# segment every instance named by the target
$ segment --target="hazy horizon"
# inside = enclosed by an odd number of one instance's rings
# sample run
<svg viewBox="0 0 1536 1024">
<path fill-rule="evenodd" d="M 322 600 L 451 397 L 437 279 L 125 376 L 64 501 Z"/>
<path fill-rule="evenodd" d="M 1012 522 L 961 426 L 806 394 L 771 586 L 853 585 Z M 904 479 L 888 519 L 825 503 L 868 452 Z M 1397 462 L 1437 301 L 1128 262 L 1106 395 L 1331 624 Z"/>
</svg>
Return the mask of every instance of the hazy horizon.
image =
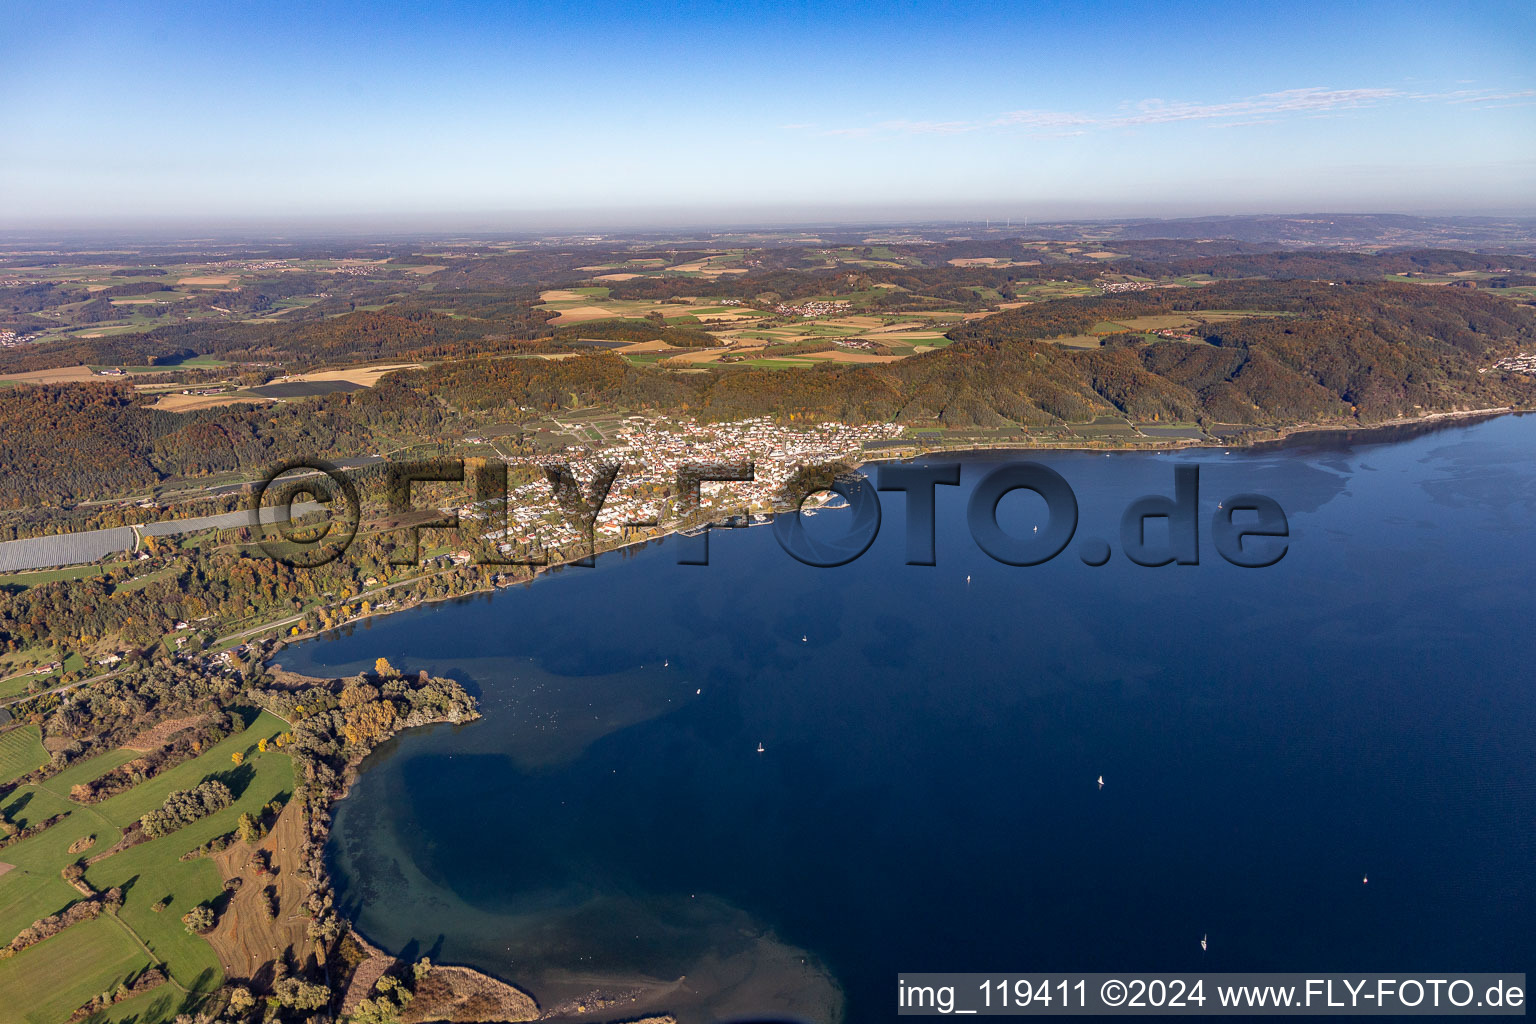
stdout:
<svg viewBox="0 0 1536 1024">
<path fill-rule="evenodd" d="M 575 17 L 535 4 L 438 8 L 382 3 L 362 14 L 334 4 L 167 4 L 154 10 L 56 3 L 9 12 L 11 47 L 0 132 L 10 142 L 0 168 L 0 227 L 342 223 L 372 231 L 429 224 L 489 230 L 587 230 L 947 219 L 1090 219 L 1319 211 L 1510 215 L 1536 211 L 1536 66 L 1524 41 L 1536 36 L 1536 7 L 1495 3 L 1468 9 L 1376 3 L 1214 13 L 1193 3 L 1145 7 L 1105 0 L 1074 8 L 844 4 L 832 10 L 776 4 L 647 6 L 596 2 Z"/>
<path fill-rule="evenodd" d="M 983 208 L 845 208 L 837 209 L 671 209 L 508 211 L 425 213 L 382 212 L 377 214 L 247 217 L 194 216 L 151 218 L 78 217 L 0 222 L 0 240 L 12 242 L 29 239 L 174 241 L 369 238 L 493 239 L 498 237 L 635 234 L 733 234 L 866 230 L 942 229 L 1008 231 L 1027 235 L 1032 225 L 1155 223 L 1249 218 L 1392 217 L 1457 220 L 1536 221 L 1536 208 L 1510 211 L 1381 209 L 1210 210 L 1147 212 L 1080 211 L 1072 207 L 1039 215 L 989 217 Z"/>
</svg>

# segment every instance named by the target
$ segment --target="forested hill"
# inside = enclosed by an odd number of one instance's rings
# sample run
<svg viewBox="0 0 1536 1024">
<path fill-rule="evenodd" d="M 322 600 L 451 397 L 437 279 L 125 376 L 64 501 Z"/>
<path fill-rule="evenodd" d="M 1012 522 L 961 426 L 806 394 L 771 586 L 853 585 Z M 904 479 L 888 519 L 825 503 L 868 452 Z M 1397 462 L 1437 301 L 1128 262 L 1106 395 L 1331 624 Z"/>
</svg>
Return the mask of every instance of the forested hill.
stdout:
<svg viewBox="0 0 1536 1024">
<path fill-rule="evenodd" d="M 383 310 L 360 310 L 329 318 L 287 323 L 180 324 L 136 334 L 63 340 L 0 352 L 0 372 L 11 373 L 74 365 L 173 365 L 189 357 L 203 354 L 234 361 L 277 361 L 292 369 L 315 365 L 405 359 L 429 359 L 474 353 L 509 351 L 528 340 L 553 334 L 544 322 L 553 314 L 535 309 L 536 292 L 492 294 L 455 293 L 456 316 L 435 311 L 426 300 L 401 301 Z"/>
<path fill-rule="evenodd" d="M 1244 281 L 1208 287 L 1040 303 L 969 322 L 950 333 L 957 343 L 941 351 L 886 366 L 823 367 L 793 375 L 754 370 L 716 378 L 704 398 L 705 414 L 725 418 L 766 412 L 960 427 L 1081 421 L 1116 411 L 1136 420 L 1175 420 L 1281 426 L 1320 422 L 1370 423 L 1442 410 L 1530 403 L 1536 396 L 1531 378 L 1483 371 L 1499 356 L 1536 347 L 1536 311 L 1471 291 L 1388 284 L 1341 287 L 1324 283 Z M 1096 324 L 1189 310 L 1253 311 L 1256 315 L 1200 327 L 1186 340 L 1165 340 L 1129 331 L 1107 334 L 1103 347 L 1081 351 L 1045 340 L 1079 334 Z"/>
<path fill-rule="evenodd" d="M 95 384 L 15 387 L 0 402 L 0 504 L 12 507 L 122 494 L 169 476 L 260 468 L 306 453 L 342 457 L 378 450 L 386 438 L 409 443 L 456 440 L 486 424 L 518 420 L 533 412 L 584 407 L 642 410 L 720 420 L 769 415 L 799 421 L 899 422 L 915 426 L 1039 426 L 1119 414 L 1137 422 L 1175 421 L 1280 427 L 1303 424 L 1358 425 L 1455 409 L 1536 405 L 1536 379 L 1492 368 L 1498 357 L 1536 350 L 1536 311 L 1477 291 L 1382 283 L 1346 286 L 1315 282 L 1241 281 L 1209 286 L 1040 303 L 975 320 L 955 329 L 950 347 L 886 365 L 823 364 L 798 370 L 726 368 L 687 373 L 635 366 L 608 352 L 554 360 L 487 355 L 447 359 L 422 370 L 396 372 L 370 390 L 293 403 L 178 413 L 154 411 L 131 389 Z M 1138 318 L 1158 319 L 1192 311 L 1220 312 L 1220 318 L 1163 337 L 1137 328 Z M 1076 348 L 1050 341 L 1108 324 L 1098 348 Z"/>
</svg>

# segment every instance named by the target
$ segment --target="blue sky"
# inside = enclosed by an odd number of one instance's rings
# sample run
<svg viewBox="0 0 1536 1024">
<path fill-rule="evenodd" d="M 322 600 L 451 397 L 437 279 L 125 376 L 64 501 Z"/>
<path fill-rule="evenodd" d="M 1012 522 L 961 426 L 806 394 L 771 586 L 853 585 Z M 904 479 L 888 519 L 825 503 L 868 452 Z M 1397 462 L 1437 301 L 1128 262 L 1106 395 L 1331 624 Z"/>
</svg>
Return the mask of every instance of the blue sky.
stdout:
<svg viewBox="0 0 1536 1024">
<path fill-rule="evenodd" d="M 1306 211 L 1536 212 L 1536 4 L 987 4 L 446 4 L 76 4 L 62 1 L 7 5 L 7 58 L 0 66 L 0 223 L 337 218 L 496 218 L 533 225 L 945 215 L 1005 218 Z"/>
</svg>

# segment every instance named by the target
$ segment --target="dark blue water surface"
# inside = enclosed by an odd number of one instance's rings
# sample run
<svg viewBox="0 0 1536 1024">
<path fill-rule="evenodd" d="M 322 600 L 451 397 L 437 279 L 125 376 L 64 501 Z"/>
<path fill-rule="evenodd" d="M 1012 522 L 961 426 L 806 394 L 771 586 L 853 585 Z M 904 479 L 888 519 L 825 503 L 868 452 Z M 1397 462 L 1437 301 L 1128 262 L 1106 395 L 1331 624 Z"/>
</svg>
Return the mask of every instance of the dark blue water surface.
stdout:
<svg viewBox="0 0 1536 1024">
<path fill-rule="evenodd" d="M 693 1020 L 773 1013 L 798 1016 L 888 1017 L 898 971 L 1195 970 L 1536 970 L 1536 527 L 1536 417 L 1510 417 L 1396 438 L 1326 439 L 1263 451 L 1150 454 L 992 453 L 965 458 L 961 487 L 939 488 L 937 567 L 906 566 L 903 498 L 886 493 L 880 539 L 853 565 L 815 570 L 787 557 L 768 528 L 715 532 L 709 567 L 677 566 L 683 537 L 551 574 L 528 587 L 407 612 L 282 652 L 285 668 L 334 676 L 371 666 L 375 658 L 460 679 L 482 698 L 483 721 L 408 734 L 377 753 L 338 812 L 330 851 L 342 903 L 375 942 L 481 967 L 527 987 L 547 1005 L 595 987 L 689 979 L 656 999 Z M 1002 565 L 978 550 L 965 527 L 965 497 L 991 467 L 1024 458 L 1045 462 L 1070 482 L 1082 509 L 1076 539 L 1058 559 L 1030 569 Z M 1143 493 L 1172 493 L 1175 465 L 1200 466 L 1201 564 L 1140 568 L 1120 553 L 1119 513 Z M 1208 531 L 1218 501 L 1241 491 L 1271 495 L 1290 517 L 1289 553 L 1271 569 L 1237 569 L 1218 557 Z M 1043 505 L 1023 491 L 1002 501 L 1003 525 L 1026 536 Z M 1109 564 L 1090 569 L 1077 552 L 1093 536 L 1113 543 Z M 847 513 L 823 512 L 810 525 L 831 536 L 847 527 Z"/>
</svg>

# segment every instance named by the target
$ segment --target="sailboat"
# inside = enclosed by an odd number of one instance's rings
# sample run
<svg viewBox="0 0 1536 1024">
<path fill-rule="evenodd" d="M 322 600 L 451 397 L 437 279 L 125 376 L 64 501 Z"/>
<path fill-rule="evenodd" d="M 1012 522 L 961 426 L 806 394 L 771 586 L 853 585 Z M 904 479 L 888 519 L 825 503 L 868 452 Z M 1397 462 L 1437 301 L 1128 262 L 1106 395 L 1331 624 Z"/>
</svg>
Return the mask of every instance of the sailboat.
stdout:
<svg viewBox="0 0 1536 1024">
<path fill-rule="evenodd" d="M 808 635 L 803 635 L 802 637 L 802 641 L 803 643 L 808 642 Z"/>
<path fill-rule="evenodd" d="M 1100 775 L 1097 781 L 1099 790 L 1104 787 L 1104 779 L 1102 775 Z"/>
<path fill-rule="evenodd" d="M 1208 933 L 1207 935 L 1203 935 L 1200 943 L 1203 952 L 1208 949 Z"/>
<path fill-rule="evenodd" d="M 757 746 L 757 752 L 761 754 L 765 752 L 765 747 L 761 741 Z"/>
</svg>

